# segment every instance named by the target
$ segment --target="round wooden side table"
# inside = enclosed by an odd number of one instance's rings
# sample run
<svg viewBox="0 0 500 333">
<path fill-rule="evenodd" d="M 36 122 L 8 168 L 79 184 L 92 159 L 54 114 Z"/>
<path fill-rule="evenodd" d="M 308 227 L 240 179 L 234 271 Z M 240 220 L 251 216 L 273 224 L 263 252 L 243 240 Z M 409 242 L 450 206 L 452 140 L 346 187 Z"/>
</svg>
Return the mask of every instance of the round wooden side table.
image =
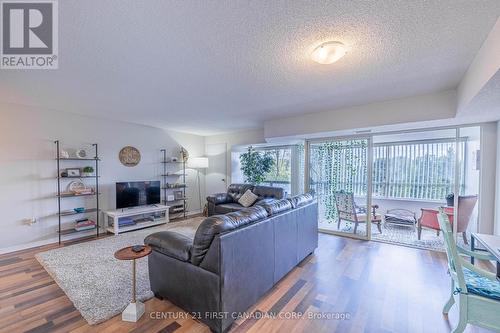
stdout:
<svg viewBox="0 0 500 333">
<path fill-rule="evenodd" d="M 143 250 L 139 252 L 134 252 L 131 246 L 121 249 L 115 252 L 114 257 L 119 260 L 132 260 L 132 298 L 131 302 L 122 313 L 122 321 L 137 322 L 145 312 L 145 307 L 144 303 L 136 300 L 136 260 L 148 256 L 152 251 L 150 246 L 145 245 Z"/>
</svg>

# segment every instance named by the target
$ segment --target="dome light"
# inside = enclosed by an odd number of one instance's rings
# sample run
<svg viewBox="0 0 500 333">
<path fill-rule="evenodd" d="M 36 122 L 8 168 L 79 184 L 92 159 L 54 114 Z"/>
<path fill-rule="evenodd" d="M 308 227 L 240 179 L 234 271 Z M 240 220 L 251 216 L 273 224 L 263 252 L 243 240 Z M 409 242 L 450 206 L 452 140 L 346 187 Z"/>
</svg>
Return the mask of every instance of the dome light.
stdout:
<svg viewBox="0 0 500 333">
<path fill-rule="evenodd" d="M 334 41 L 330 41 L 322 44 L 315 48 L 311 56 L 312 60 L 320 64 L 331 64 L 337 61 L 345 55 L 347 50 L 344 44 L 340 42 Z"/>
</svg>

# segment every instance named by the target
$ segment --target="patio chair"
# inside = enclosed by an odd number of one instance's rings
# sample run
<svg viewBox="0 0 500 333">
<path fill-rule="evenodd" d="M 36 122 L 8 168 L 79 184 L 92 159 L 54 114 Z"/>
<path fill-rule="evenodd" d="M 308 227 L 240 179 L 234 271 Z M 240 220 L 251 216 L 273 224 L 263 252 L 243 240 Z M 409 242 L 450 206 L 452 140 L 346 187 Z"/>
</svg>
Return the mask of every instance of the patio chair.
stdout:
<svg viewBox="0 0 500 333">
<path fill-rule="evenodd" d="M 470 256 L 484 260 L 495 260 L 492 256 L 488 254 L 474 252 L 458 247 L 454 239 L 450 221 L 447 215 L 442 208 L 438 215 L 438 222 L 441 228 L 445 242 L 445 246 L 448 262 L 448 270 L 451 277 L 451 288 L 450 297 L 443 309 L 443 314 L 447 315 L 452 306 L 455 304 L 455 295 L 458 299 L 459 313 L 459 321 L 456 328 L 452 331 L 455 333 L 463 332 L 467 325 L 469 323 L 499 332 L 500 332 L 500 282 L 496 279 L 496 275 L 474 266 L 462 258 L 460 254 Z"/>
<path fill-rule="evenodd" d="M 477 201 L 477 195 L 472 195 L 468 196 L 459 196 L 458 201 L 458 220 L 457 233 L 461 233 L 465 244 L 469 244 L 468 243 L 466 232 L 473 212 Z M 432 209 L 421 209 L 422 214 L 418 222 L 418 239 L 421 240 L 421 232 L 423 227 L 432 229 L 436 230 L 438 237 L 440 228 L 437 219 L 438 210 Z M 445 211 L 449 216 L 451 223 L 453 223 L 453 207 L 445 207 Z"/>
<path fill-rule="evenodd" d="M 354 194 L 341 191 L 334 194 L 337 211 L 338 219 L 338 229 L 340 229 L 340 225 L 342 220 L 354 223 L 355 225 L 354 230 L 354 234 L 356 234 L 359 223 L 365 223 L 367 219 L 367 208 L 365 207 L 356 205 L 354 198 Z M 378 231 L 382 234 L 381 223 L 381 215 L 376 213 L 376 209 L 380 207 L 377 205 L 372 205 L 372 211 L 371 222 L 377 225 Z"/>
</svg>

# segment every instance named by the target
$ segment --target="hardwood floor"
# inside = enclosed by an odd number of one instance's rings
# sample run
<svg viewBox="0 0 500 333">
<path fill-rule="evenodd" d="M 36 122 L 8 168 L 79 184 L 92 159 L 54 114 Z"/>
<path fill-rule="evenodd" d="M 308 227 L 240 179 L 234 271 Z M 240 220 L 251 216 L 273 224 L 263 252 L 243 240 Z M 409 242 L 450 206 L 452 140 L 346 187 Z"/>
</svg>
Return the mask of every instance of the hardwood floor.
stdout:
<svg viewBox="0 0 500 333">
<path fill-rule="evenodd" d="M 451 311 L 449 321 L 441 315 L 441 309 L 448 296 L 449 284 L 444 254 L 375 242 L 367 242 L 320 234 L 320 244 L 314 255 L 309 257 L 290 273 L 249 311 L 254 316 L 238 319 L 231 332 L 426 332 L 450 332 L 457 322 L 456 305 Z M 122 322 L 120 316 L 95 326 L 89 326 L 62 291 L 34 257 L 35 254 L 58 246 L 50 245 L 0 256 L 0 332 L 163 332 L 210 332 L 206 326 L 190 318 L 178 308 L 167 301 L 153 299 L 146 302 L 146 313 L 137 324 Z M 269 318 L 269 314 L 279 314 L 283 317 L 291 316 L 295 313 L 305 313 L 301 318 Z M 345 319 L 324 319 L 319 316 L 334 316 L 342 313 L 346 315 Z M 487 332 L 482 329 L 468 325 L 467 332 Z M 151 319 L 161 317 L 163 312 L 171 316 L 166 319 Z"/>
</svg>

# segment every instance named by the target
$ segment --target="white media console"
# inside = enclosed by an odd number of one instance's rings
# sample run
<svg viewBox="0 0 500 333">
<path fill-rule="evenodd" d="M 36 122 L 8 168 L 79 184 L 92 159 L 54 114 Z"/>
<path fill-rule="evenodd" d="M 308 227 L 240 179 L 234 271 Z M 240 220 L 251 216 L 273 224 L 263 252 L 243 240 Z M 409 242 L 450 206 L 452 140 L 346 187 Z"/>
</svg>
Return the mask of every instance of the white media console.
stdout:
<svg viewBox="0 0 500 333">
<path fill-rule="evenodd" d="M 106 226 L 106 230 L 117 235 L 124 232 L 141 229 L 164 224 L 169 222 L 169 206 L 157 204 L 149 206 L 115 210 L 111 211 L 105 211 L 104 214 Z"/>
</svg>

